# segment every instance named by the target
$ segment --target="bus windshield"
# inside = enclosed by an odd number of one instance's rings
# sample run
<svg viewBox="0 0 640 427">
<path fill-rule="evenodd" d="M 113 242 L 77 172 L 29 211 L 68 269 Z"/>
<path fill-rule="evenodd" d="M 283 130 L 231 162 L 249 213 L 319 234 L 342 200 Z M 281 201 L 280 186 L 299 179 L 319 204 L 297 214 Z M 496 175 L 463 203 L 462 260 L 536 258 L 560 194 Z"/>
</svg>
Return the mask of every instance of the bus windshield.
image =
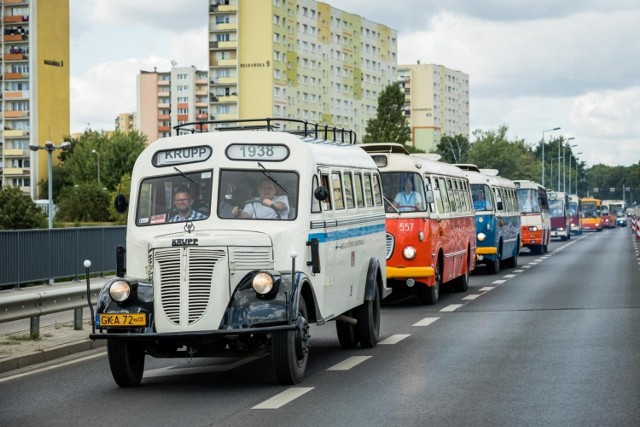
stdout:
<svg viewBox="0 0 640 427">
<path fill-rule="evenodd" d="M 183 173 L 176 168 L 177 174 L 152 177 L 143 180 L 140 185 L 136 214 L 136 225 L 142 226 L 172 222 L 204 220 L 209 217 L 210 211 L 212 172 L 211 170 Z"/>
<path fill-rule="evenodd" d="M 599 218 L 600 216 L 600 212 L 598 207 L 595 202 L 583 202 L 583 209 L 584 217 L 587 218 Z"/>
<path fill-rule="evenodd" d="M 563 217 L 565 216 L 564 211 L 564 204 L 562 200 L 550 200 L 549 204 L 551 213 L 551 217 L 556 218 Z"/>
<path fill-rule="evenodd" d="M 299 178 L 296 172 L 271 171 L 260 169 L 258 170 L 221 170 L 220 175 L 217 210 L 218 217 L 225 219 L 255 219 L 288 220 L 295 219 L 297 202 L 296 197 L 298 193 Z M 346 199 L 353 198 L 353 189 L 344 189 Z"/>
<path fill-rule="evenodd" d="M 577 215 L 578 213 L 578 204 L 574 202 L 570 202 L 569 205 L 569 215 L 573 217 Z"/>
<path fill-rule="evenodd" d="M 421 177 L 418 173 L 402 172 L 381 172 L 382 186 L 384 190 L 385 202 L 388 211 L 410 212 L 417 211 L 426 211 L 425 194 L 425 188 Z"/>
<path fill-rule="evenodd" d="M 541 213 L 540 200 L 539 202 L 538 193 L 535 189 L 530 189 L 522 188 L 517 190 L 518 197 L 522 212 L 525 213 Z"/>
<path fill-rule="evenodd" d="M 471 184 L 472 195 L 473 199 L 474 210 L 477 211 L 492 210 L 493 204 L 492 198 L 492 194 L 487 185 L 481 184 Z"/>
</svg>

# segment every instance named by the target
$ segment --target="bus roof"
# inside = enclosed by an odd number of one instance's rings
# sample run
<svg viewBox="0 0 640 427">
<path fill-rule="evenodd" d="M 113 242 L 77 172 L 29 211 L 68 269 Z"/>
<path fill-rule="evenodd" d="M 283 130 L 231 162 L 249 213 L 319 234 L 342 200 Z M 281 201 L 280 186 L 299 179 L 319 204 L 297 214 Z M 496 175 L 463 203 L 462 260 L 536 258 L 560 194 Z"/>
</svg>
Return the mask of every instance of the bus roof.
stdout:
<svg viewBox="0 0 640 427">
<path fill-rule="evenodd" d="M 514 182 L 506 178 L 498 176 L 496 169 L 478 169 L 477 167 L 475 171 L 473 168 L 467 169 L 461 168 L 466 172 L 464 172 L 471 184 L 486 184 L 492 186 L 507 188 L 516 188 Z M 486 173 L 485 171 L 495 172 L 495 174 L 491 173 Z M 457 164 L 454 166 L 469 166 L 469 165 L 458 165 Z M 471 167 L 476 165 L 470 165 Z"/>
</svg>

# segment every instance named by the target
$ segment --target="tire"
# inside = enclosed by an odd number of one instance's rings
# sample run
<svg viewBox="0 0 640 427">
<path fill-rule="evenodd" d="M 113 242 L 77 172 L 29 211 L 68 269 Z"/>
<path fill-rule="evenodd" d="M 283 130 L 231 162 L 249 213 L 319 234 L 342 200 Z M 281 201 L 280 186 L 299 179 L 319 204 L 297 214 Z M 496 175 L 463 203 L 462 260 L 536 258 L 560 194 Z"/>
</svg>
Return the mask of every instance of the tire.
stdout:
<svg viewBox="0 0 640 427">
<path fill-rule="evenodd" d="M 465 269 L 464 273 L 460 276 L 456 278 L 453 284 L 454 290 L 457 292 L 467 292 L 469 285 L 469 263 L 465 259 Z"/>
<path fill-rule="evenodd" d="M 111 339 L 107 342 L 108 361 L 113 378 L 118 386 L 125 388 L 138 386 L 141 382 L 144 369 L 145 354 L 144 349 L 140 343 L 127 340 Z"/>
<path fill-rule="evenodd" d="M 514 255 L 506 260 L 505 259 L 505 263 L 506 267 L 511 268 L 517 268 L 518 264 L 519 246 L 519 242 L 518 240 Z"/>
<path fill-rule="evenodd" d="M 296 331 L 285 331 L 275 332 L 272 337 L 272 354 L 275 371 L 278 380 L 281 384 L 288 385 L 298 384 L 302 379 L 307 365 L 309 348 L 309 324 L 307 318 L 307 310 L 305 301 L 301 294 L 298 309 L 298 318 L 297 322 L 300 326 Z"/>
<path fill-rule="evenodd" d="M 363 348 L 371 348 L 375 347 L 379 340 L 380 324 L 380 303 L 379 290 L 376 282 L 373 299 L 369 301 L 364 301 L 362 305 L 358 306 L 355 310 L 355 316 L 357 321 L 355 328 L 357 339 Z"/>
<path fill-rule="evenodd" d="M 351 324 L 340 320 L 336 320 L 336 329 L 339 342 L 342 348 L 347 349 L 352 349 L 357 347 L 358 341 L 358 337 L 356 331 L 356 325 Z M 353 314 L 351 310 L 343 314 L 351 317 Z"/>
<path fill-rule="evenodd" d="M 442 277 L 441 273 L 440 258 L 439 256 L 436 263 L 435 272 L 435 282 L 433 287 L 431 287 L 424 285 L 419 289 L 418 298 L 421 303 L 430 305 L 434 305 L 438 301 L 441 285 Z"/>
<path fill-rule="evenodd" d="M 491 274 L 498 274 L 500 271 L 500 266 L 502 255 L 502 245 L 499 245 L 499 248 L 496 254 L 494 259 L 491 263 L 487 263 L 486 266 L 487 272 Z"/>
</svg>

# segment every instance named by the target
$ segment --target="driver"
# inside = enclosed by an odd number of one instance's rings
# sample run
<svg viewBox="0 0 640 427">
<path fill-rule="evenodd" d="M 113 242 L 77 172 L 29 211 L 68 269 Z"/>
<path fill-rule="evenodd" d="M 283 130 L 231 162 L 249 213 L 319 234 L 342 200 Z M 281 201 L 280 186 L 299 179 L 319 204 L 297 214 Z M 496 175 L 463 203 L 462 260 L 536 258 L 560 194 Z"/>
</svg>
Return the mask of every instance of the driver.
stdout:
<svg viewBox="0 0 640 427">
<path fill-rule="evenodd" d="M 287 195 L 276 195 L 276 184 L 270 179 L 265 177 L 259 182 L 258 189 L 259 197 L 255 198 L 245 205 L 242 210 L 238 207 L 234 207 L 232 212 L 235 217 L 246 218 L 273 219 L 288 219 L 289 211 L 289 203 Z"/>
<path fill-rule="evenodd" d="M 408 177 L 404 182 L 404 187 L 403 191 L 398 192 L 393 201 L 393 206 L 399 211 L 411 211 L 422 210 L 421 203 L 422 205 L 422 200 L 420 194 L 414 190 L 413 181 L 411 177 Z"/>
</svg>

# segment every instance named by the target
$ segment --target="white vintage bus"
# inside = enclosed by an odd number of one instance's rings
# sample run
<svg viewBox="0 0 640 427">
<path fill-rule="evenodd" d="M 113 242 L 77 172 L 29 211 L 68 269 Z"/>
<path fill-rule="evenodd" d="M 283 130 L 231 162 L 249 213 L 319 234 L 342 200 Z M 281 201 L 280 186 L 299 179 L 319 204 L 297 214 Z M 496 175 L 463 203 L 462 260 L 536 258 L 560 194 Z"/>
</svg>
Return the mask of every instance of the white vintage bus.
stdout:
<svg viewBox="0 0 640 427">
<path fill-rule="evenodd" d="M 204 357 L 271 352 L 277 379 L 284 384 L 296 384 L 303 378 L 310 346 L 309 325 L 335 321 L 340 344 L 346 348 L 375 346 L 379 336 L 381 299 L 388 295 L 385 266 L 385 217 L 379 173 L 371 157 L 355 144 L 355 133 L 290 119 L 263 119 L 185 124 L 176 129 L 209 127 L 209 131 L 169 137 L 154 142 L 139 155 L 132 172 L 126 248 L 119 248 L 118 277 L 106 283 L 99 296 L 91 339 L 107 339 L 108 359 L 115 382 L 122 387 L 139 385 L 143 375 L 145 354 L 157 357 Z M 126 198 L 120 194 L 115 201 L 121 212 L 126 208 Z"/>
</svg>

